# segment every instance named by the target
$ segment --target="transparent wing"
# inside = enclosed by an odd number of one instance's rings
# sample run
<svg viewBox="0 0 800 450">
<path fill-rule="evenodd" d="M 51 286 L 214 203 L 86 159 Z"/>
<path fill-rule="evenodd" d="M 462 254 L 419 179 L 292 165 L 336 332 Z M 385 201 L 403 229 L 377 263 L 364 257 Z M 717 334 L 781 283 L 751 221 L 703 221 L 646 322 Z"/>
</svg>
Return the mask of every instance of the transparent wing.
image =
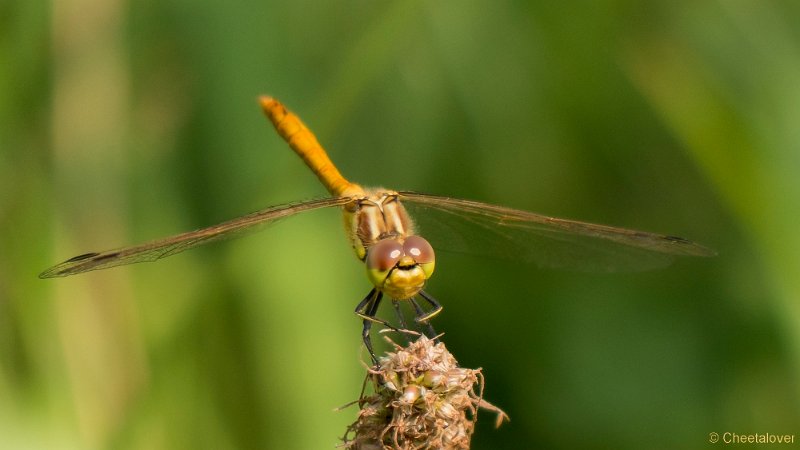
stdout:
<svg viewBox="0 0 800 450">
<path fill-rule="evenodd" d="M 154 261 L 215 240 L 237 236 L 242 233 L 251 231 L 260 226 L 273 223 L 283 218 L 299 213 L 328 207 L 345 205 L 351 199 L 347 197 L 335 197 L 275 206 L 213 226 L 134 246 L 120 249 L 82 254 L 69 259 L 42 272 L 38 277 L 43 278 L 66 276 L 89 271 L 142 262 Z"/>
<path fill-rule="evenodd" d="M 668 265 L 676 256 L 713 256 L 716 252 L 680 237 L 656 234 L 545 216 L 534 213 L 479 202 L 410 192 L 399 192 L 400 199 L 417 225 L 418 233 L 430 241 L 433 248 L 533 263 L 541 267 L 564 268 L 585 271 L 640 271 Z"/>
</svg>

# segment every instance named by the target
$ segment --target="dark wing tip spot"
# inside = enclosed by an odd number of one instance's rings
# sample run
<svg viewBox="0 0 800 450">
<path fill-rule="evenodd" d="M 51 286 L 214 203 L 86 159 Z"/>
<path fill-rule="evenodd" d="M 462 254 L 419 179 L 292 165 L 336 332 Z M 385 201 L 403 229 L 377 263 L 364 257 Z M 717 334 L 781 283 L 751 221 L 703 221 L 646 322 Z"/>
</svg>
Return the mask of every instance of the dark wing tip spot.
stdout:
<svg viewBox="0 0 800 450">
<path fill-rule="evenodd" d="M 39 278 L 49 278 L 65 276 L 89 270 L 96 268 L 94 264 L 105 260 L 113 259 L 119 256 L 121 252 L 115 251 L 116 252 L 100 253 L 94 252 L 78 255 L 67 260 L 62 263 L 48 269 L 39 274 Z"/>
<path fill-rule="evenodd" d="M 676 244 L 682 245 L 687 252 L 686 254 L 693 256 L 712 257 L 717 255 L 716 251 L 696 243 L 687 239 L 675 236 L 669 235 L 664 237 L 665 239 Z"/>
<path fill-rule="evenodd" d="M 65 263 L 81 261 L 86 259 L 95 257 L 96 256 L 100 254 L 96 252 L 90 252 L 73 257 L 65 261 Z"/>
<path fill-rule="evenodd" d="M 693 244 L 692 242 L 686 239 L 676 236 L 668 235 L 664 238 L 670 241 L 685 244 Z"/>
</svg>

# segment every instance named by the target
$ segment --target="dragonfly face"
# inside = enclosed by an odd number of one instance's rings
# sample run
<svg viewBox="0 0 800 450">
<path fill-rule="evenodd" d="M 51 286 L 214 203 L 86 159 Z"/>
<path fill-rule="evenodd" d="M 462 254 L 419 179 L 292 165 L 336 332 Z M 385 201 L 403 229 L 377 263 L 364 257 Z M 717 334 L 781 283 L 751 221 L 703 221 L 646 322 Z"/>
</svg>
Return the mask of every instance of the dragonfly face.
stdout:
<svg viewBox="0 0 800 450">
<path fill-rule="evenodd" d="M 402 300 L 412 298 L 423 288 L 426 281 L 433 273 L 435 262 L 433 250 L 429 243 L 423 238 L 419 236 L 409 236 L 403 241 L 394 237 L 389 237 L 380 241 L 368 249 L 365 261 L 368 277 L 375 287 L 393 299 Z"/>
<path fill-rule="evenodd" d="M 398 199 L 398 194 L 392 191 L 378 192 L 355 198 L 352 204 L 345 207 L 344 218 L 356 256 L 365 263 L 368 278 L 377 289 L 394 299 L 403 300 L 416 296 L 433 272 L 435 264 L 435 255 L 431 246 L 424 238 L 414 235 L 413 223 Z"/>
</svg>

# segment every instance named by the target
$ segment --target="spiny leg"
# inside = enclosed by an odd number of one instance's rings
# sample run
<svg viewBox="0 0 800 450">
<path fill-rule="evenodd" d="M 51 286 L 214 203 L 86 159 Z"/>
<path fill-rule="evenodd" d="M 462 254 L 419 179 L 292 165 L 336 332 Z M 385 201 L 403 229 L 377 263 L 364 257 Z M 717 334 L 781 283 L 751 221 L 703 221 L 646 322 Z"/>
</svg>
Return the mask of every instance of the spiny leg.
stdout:
<svg viewBox="0 0 800 450">
<path fill-rule="evenodd" d="M 380 302 L 383 294 L 382 292 L 377 292 L 377 300 L 374 299 L 377 289 L 375 287 L 358 305 L 355 310 L 355 314 L 364 320 L 381 324 L 393 331 L 397 332 L 401 331 L 389 323 L 385 320 L 376 317 L 377 309 L 377 304 L 374 308 L 375 310 L 370 313 L 369 308 L 371 307 L 372 301 Z"/>
<path fill-rule="evenodd" d="M 408 329 L 405 319 L 405 318 L 401 310 L 400 303 L 397 299 L 392 299 L 392 303 L 401 329 Z"/>
<path fill-rule="evenodd" d="M 409 299 L 416 312 L 415 320 L 418 324 L 424 328 L 424 333 L 428 338 L 433 339 L 438 343 L 438 339 L 434 339 L 437 335 L 434 328 L 427 319 L 421 321 L 420 318 L 425 318 L 426 314 L 414 298 Z"/>
<path fill-rule="evenodd" d="M 415 320 L 421 323 L 426 322 L 438 314 L 443 310 L 443 306 L 434 298 L 424 291 L 419 291 L 420 296 L 430 304 L 434 308 L 430 311 L 422 315 L 418 315 Z"/>
<path fill-rule="evenodd" d="M 378 288 L 373 288 L 361 302 L 357 306 L 354 313 L 363 319 L 362 338 L 375 364 L 379 363 L 373 349 L 370 336 L 371 327 L 373 322 L 379 323 L 395 332 L 401 331 L 386 321 L 376 317 L 378 308 L 384 294 L 376 289 Z"/>
<path fill-rule="evenodd" d="M 381 292 L 374 288 L 373 288 L 361 302 L 357 306 L 355 310 L 356 314 L 363 319 L 362 339 L 372 359 L 374 364 L 378 365 L 378 360 L 374 352 L 371 341 L 370 334 L 371 326 L 374 321 L 383 322 L 374 317 L 376 313 L 383 295 Z"/>
<path fill-rule="evenodd" d="M 359 302 L 354 311 L 358 315 L 361 317 L 365 309 L 369 309 L 368 304 L 370 304 L 375 294 L 377 289 L 373 288 L 367 295 L 364 299 Z"/>
</svg>

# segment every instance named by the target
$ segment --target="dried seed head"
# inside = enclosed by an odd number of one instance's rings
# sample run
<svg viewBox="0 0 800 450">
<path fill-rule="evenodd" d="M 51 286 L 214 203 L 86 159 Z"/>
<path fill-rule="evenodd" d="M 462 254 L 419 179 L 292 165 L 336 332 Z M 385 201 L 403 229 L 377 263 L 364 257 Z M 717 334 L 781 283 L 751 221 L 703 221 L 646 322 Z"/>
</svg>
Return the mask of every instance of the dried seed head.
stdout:
<svg viewBox="0 0 800 450">
<path fill-rule="evenodd" d="M 478 408 L 490 409 L 498 414 L 497 426 L 508 417 L 500 410 L 482 399 L 483 379 L 479 369 L 468 369 L 459 367 L 454 357 L 448 352 L 443 343 L 439 343 L 422 336 L 416 341 L 403 348 L 393 343 L 395 350 L 382 358 L 378 367 L 371 369 L 365 382 L 371 381 L 373 394 L 367 395 L 363 391 L 358 403 L 360 407 L 358 420 L 348 428 L 343 444 L 345 448 L 364 450 L 380 449 L 384 450 L 434 448 L 441 449 L 468 449 L 476 420 Z M 479 386 L 476 394 L 475 385 Z"/>
</svg>

